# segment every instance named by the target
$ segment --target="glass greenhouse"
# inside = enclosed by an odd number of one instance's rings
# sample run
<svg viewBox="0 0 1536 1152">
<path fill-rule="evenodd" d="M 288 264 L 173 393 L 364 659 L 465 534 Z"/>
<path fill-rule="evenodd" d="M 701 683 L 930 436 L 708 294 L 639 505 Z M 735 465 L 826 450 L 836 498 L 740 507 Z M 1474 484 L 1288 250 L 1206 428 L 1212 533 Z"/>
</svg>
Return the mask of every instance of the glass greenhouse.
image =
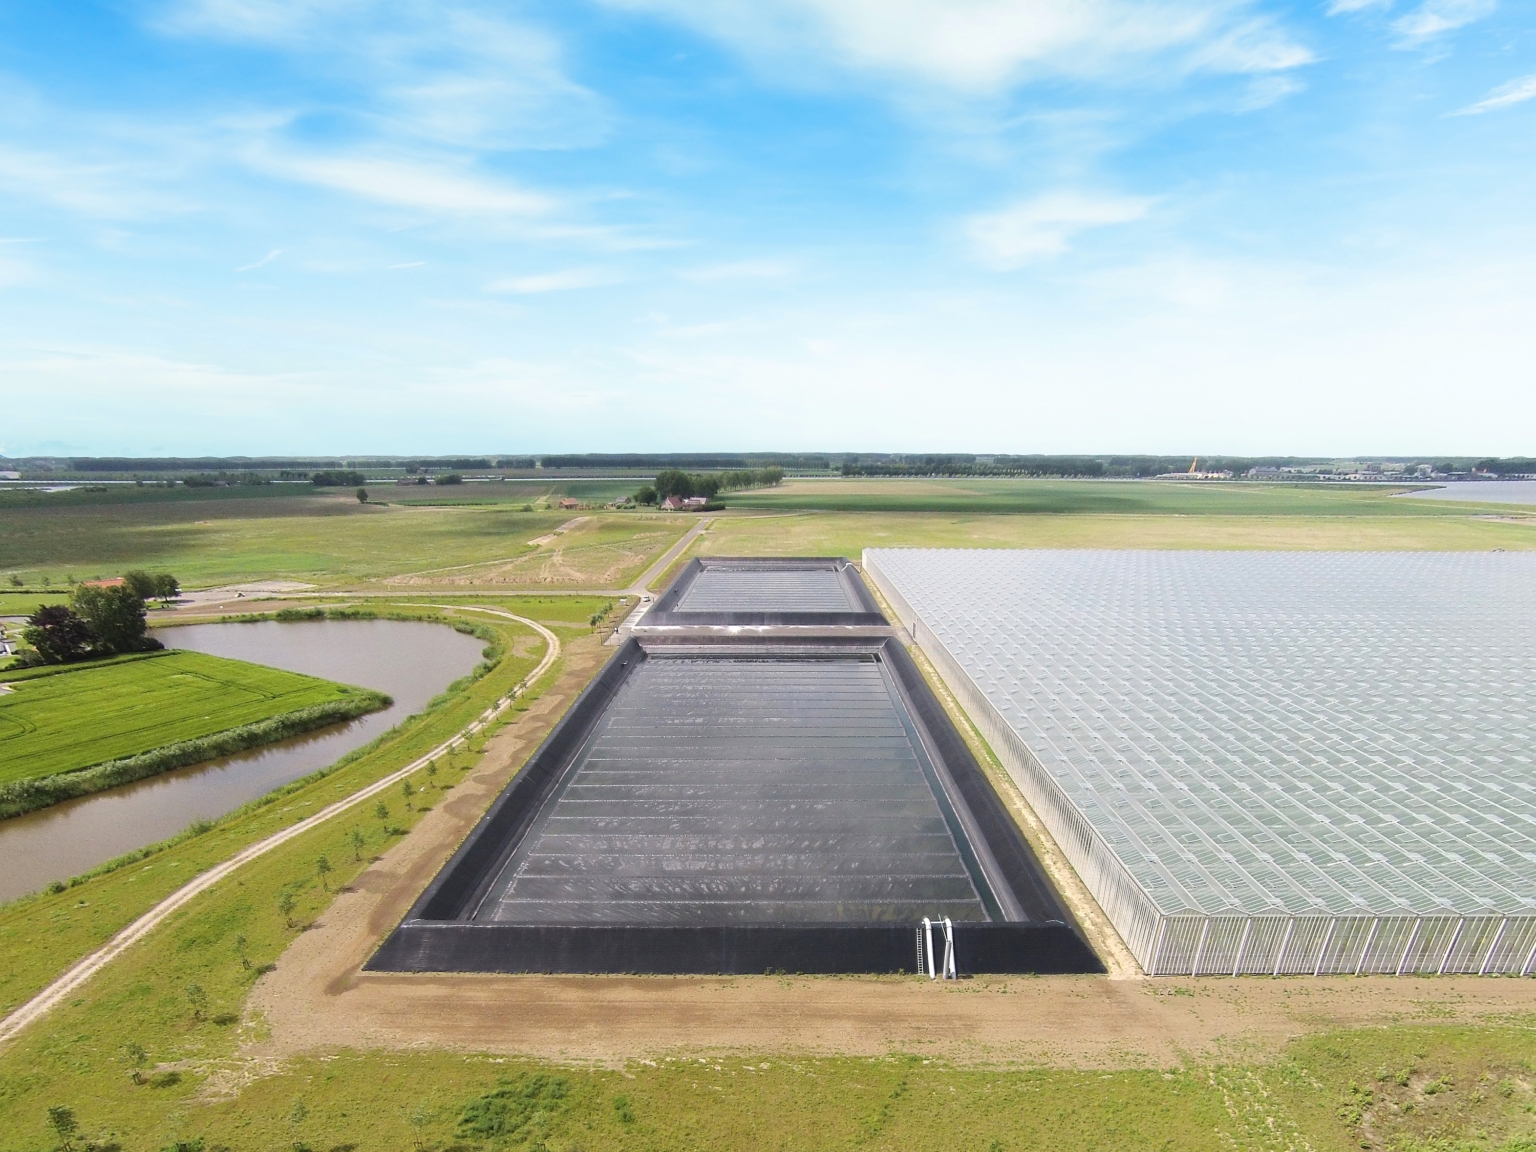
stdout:
<svg viewBox="0 0 1536 1152">
<path fill-rule="evenodd" d="M 1330 973 L 1532 973 L 1536 960 L 1536 554 L 935 550 L 884 549 L 865 552 L 864 569 L 955 692 L 1140 962 L 1150 974 Z"/>
</svg>

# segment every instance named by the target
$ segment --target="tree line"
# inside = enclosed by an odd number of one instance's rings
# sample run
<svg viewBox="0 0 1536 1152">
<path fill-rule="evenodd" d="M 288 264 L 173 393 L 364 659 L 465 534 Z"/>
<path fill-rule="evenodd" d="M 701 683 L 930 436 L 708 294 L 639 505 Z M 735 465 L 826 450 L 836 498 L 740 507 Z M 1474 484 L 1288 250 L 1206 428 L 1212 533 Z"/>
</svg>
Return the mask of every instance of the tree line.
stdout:
<svg viewBox="0 0 1536 1152">
<path fill-rule="evenodd" d="M 107 586 L 82 584 L 73 589 L 68 605 L 42 605 L 28 619 L 21 636 L 32 651 L 21 653 L 20 666 L 68 663 L 131 652 L 156 650 L 164 647 L 159 641 L 147 636 L 147 602 L 152 599 L 166 603 L 179 596 L 180 584 L 171 574 L 153 574 L 137 570 L 125 574 L 121 584 Z"/>
<path fill-rule="evenodd" d="M 680 469 L 659 470 L 652 484 L 641 488 L 634 496 L 636 502 L 643 505 L 654 504 L 673 496 L 682 498 L 701 497 L 712 500 L 720 493 L 726 491 L 775 486 L 782 482 L 784 470 L 776 465 L 759 469 L 742 469 L 711 473 L 693 474 Z"/>
</svg>

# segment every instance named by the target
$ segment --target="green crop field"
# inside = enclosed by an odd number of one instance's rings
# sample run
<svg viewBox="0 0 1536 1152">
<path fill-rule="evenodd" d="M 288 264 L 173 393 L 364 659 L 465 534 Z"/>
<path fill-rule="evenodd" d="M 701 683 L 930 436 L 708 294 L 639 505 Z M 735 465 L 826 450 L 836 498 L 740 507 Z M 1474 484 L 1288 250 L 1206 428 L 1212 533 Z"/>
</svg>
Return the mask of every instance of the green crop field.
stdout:
<svg viewBox="0 0 1536 1152">
<path fill-rule="evenodd" d="M 447 572 L 466 566 L 494 567 L 523 560 L 532 585 L 586 580 L 591 572 L 626 577 L 667 548 L 686 527 L 637 513 L 584 513 L 602 524 L 600 537 L 586 541 L 610 546 L 574 565 L 545 565 L 539 554 L 553 548 L 532 544 L 573 519 L 571 511 L 522 511 L 522 503 L 510 501 L 418 506 L 403 503 L 361 506 L 350 491 L 269 488 L 216 490 L 212 497 L 203 490 L 123 489 L 104 493 L 78 492 L 0 499 L 0 577 L 15 573 L 35 588 L 45 577 L 57 584 L 118 574 L 131 567 L 173 572 L 188 589 L 255 580 L 293 579 L 325 587 L 344 587 L 422 571 Z M 434 495 L 452 490 L 425 488 Z M 576 547 L 581 539 L 561 542 Z"/>
<path fill-rule="evenodd" d="M 725 496 L 731 510 L 813 510 L 859 512 L 979 512 L 1064 515 L 1102 513 L 1179 515 L 1444 516 L 1445 502 L 1404 499 L 1398 495 L 1409 488 L 1317 483 L 1140 481 L 1134 480 L 1046 480 L 1007 478 L 950 479 L 852 479 L 790 481 L 776 487 Z"/>
<path fill-rule="evenodd" d="M 310 706 L 345 699 L 356 690 L 312 677 L 194 652 L 171 651 L 148 657 L 100 665 L 71 665 L 51 675 L 10 680 L 0 700 L 0 783 L 47 776 L 149 751 L 170 744 L 198 738 Z"/>
</svg>

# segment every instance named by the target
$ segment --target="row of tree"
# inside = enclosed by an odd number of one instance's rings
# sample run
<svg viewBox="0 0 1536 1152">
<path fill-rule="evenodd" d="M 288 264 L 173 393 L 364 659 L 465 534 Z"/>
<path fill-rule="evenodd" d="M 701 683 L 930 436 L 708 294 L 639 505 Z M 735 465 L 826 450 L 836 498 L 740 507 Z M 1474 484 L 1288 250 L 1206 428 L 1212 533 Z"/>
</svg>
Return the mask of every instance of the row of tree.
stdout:
<svg viewBox="0 0 1536 1152">
<path fill-rule="evenodd" d="M 171 575 L 134 571 L 124 575 L 123 583 L 110 586 L 83 584 L 74 588 L 68 605 L 44 605 L 30 616 L 23 631 L 23 639 L 33 650 L 21 656 L 22 665 L 59 664 L 132 652 L 160 649 L 160 642 L 147 636 L 146 602 L 151 599 L 170 601 L 179 594 L 179 582 Z"/>
<path fill-rule="evenodd" d="M 757 469 L 743 469 L 712 473 L 694 474 L 678 469 L 663 470 L 658 472 L 652 485 L 644 487 L 634 495 L 638 504 L 654 504 L 673 496 L 684 498 L 701 497 L 712 499 L 723 491 L 775 486 L 782 482 L 784 471 L 778 465 Z"/>
</svg>

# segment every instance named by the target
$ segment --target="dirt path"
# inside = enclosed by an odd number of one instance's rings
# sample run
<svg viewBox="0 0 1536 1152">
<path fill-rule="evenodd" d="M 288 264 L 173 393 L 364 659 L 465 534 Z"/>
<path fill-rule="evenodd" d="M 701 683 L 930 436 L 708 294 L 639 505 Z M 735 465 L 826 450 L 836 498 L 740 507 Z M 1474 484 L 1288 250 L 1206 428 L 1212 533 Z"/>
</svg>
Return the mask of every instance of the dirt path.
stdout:
<svg viewBox="0 0 1536 1152">
<path fill-rule="evenodd" d="M 1253 1056 L 1310 1030 L 1401 1021 L 1475 1021 L 1536 1011 L 1536 981 L 1467 978 L 1215 979 L 1185 980 L 1090 977 L 980 977 L 947 984 L 895 977 L 692 977 L 417 975 L 362 973 L 361 967 L 599 666 L 605 653 L 590 636 L 570 646 L 561 677 L 520 720 L 490 742 L 480 766 L 405 838 L 357 879 L 257 984 L 247 1008 L 267 1024 L 266 1040 L 242 1048 L 239 1059 L 265 1065 L 302 1053 L 352 1047 L 439 1047 L 611 1064 L 668 1053 L 737 1050 L 857 1054 L 915 1051 L 970 1062 L 1029 1062 L 1074 1067 L 1166 1067 L 1193 1056 Z"/>
<path fill-rule="evenodd" d="M 467 610 L 492 614 L 521 623 L 537 631 L 546 641 L 546 653 L 540 664 L 511 691 L 460 732 L 406 766 L 301 821 L 242 850 L 234 856 L 197 877 L 160 902 L 108 941 L 102 948 L 85 957 L 0 1022 L 0 1047 L 16 1037 L 19 1033 L 73 993 L 101 969 L 181 907 L 246 864 L 337 815 L 390 788 L 437 757 L 446 754 L 500 715 L 560 657 L 561 647 L 558 636 L 540 624 L 500 609 L 476 607 Z"/>
<path fill-rule="evenodd" d="M 704 517 L 688 530 L 684 535 L 638 578 L 630 588 L 625 590 L 626 594 L 635 595 L 644 595 L 650 592 L 650 583 L 660 577 L 675 559 L 685 551 L 711 524 L 712 518 Z"/>
</svg>

